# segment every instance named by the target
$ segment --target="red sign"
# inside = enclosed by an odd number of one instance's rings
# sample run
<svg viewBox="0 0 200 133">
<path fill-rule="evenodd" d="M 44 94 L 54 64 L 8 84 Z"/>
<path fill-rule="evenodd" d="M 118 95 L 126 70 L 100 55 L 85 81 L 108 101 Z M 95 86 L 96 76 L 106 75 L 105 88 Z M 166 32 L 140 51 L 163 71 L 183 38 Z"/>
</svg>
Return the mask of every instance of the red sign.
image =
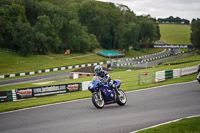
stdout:
<svg viewBox="0 0 200 133">
<path fill-rule="evenodd" d="M 17 98 L 21 99 L 22 98 L 28 98 L 32 97 L 32 89 L 23 89 L 19 90 L 16 90 Z"/>
<path fill-rule="evenodd" d="M 147 76 L 149 74 L 147 72 L 143 72 L 143 75 Z"/>
<path fill-rule="evenodd" d="M 70 92 L 73 91 L 78 91 L 79 87 L 79 85 L 77 84 L 73 84 L 75 85 L 68 85 L 67 88 Z"/>
</svg>

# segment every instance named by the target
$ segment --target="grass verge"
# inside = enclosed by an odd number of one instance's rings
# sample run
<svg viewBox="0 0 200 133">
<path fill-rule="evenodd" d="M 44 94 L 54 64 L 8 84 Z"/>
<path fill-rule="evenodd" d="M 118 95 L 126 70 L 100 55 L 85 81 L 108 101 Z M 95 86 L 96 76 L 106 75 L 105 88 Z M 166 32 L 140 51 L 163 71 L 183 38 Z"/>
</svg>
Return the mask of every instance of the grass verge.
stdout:
<svg viewBox="0 0 200 133">
<path fill-rule="evenodd" d="M 177 122 L 173 122 L 169 124 L 163 125 L 158 127 L 152 128 L 145 130 L 137 132 L 138 133 L 199 133 L 200 131 L 200 117 L 197 117 L 193 118 L 186 118 Z"/>
</svg>

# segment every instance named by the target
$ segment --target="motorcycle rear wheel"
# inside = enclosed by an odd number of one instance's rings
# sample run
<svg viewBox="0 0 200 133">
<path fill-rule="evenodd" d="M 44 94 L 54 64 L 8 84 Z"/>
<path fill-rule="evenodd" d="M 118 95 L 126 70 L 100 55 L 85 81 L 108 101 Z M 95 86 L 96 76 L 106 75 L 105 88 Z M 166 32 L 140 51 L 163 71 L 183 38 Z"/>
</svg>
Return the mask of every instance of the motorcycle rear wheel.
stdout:
<svg viewBox="0 0 200 133">
<path fill-rule="evenodd" d="M 104 100 L 102 96 L 101 95 L 101 99 L 100 100 L 100 95 L 99 97 L 97 92 L 94 92 L 92 95 L 92 101 L 95 107 L 99 109 L 102 109 L 104 106 Z"/>
<path fill-rule="evenodd" d="M 117 100 L 117 104 L 121 106 L 124 106 L 126 104 L 127 100 L 126 94 L 121 90 L 118 90 L 118 91 L 120 95 L 118 95 Z"/>
</svg>

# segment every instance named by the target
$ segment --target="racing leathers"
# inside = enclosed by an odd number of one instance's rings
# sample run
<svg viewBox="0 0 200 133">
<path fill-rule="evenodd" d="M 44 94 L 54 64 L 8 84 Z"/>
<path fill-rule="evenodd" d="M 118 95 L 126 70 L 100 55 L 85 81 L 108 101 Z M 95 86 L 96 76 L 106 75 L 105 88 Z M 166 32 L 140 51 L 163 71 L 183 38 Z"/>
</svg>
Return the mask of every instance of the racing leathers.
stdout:
<svg viewBox="0 0 200 133">
<path fill-rule="evenodd" d="M 102 70 L 98 75 L 95 75 L 98 77 L 95 77 L 99 79 L 97 80 L 99 80 L 103 83 L 109 85 L 109 83 L 111 79 L 107 71 Z"/>
<path fill-rule="evenodd" d="M 115 85 L 117 83 L 113 82 L 115 81 L 111 79 L 108 72 L 103 70 L 102 71 L 92 79 L 94 80 L 92 81 L 99 80 L 103 83 L 103 84 L 111 87 L 118 93 L 118 90 Z"/>
</svg>

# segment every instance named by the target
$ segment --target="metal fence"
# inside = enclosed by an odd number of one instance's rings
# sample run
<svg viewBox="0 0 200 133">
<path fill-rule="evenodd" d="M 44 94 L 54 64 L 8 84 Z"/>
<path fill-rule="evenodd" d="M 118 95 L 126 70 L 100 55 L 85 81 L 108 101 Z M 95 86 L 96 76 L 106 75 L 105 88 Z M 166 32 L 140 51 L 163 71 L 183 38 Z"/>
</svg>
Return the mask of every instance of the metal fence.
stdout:
<svg viewBox="0 0 200 133">
<path fill-rule="evenodd" d="M 138 78 L 138 85 L 142 85 L 149 84 L 154 82 L 154 73 L 151 71 L 141 71 L 140 73 L 139 71 Z"/>
</svg>

